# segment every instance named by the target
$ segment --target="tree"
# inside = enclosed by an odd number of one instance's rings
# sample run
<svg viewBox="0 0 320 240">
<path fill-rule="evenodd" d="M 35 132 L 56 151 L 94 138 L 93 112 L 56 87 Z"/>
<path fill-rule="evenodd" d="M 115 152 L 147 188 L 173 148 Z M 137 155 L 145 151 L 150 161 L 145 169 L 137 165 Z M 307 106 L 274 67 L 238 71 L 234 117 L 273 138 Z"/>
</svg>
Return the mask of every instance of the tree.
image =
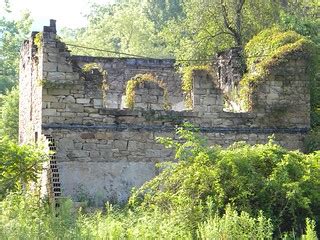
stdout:
<svg viewBox="0 0 320 240">
<path fill-rule="evenodd" d="M 0 136 L 6 136 L 13 141 L 16 142 L 18 141 L 19 116 L 19 92 L 18 88 L 13 88 L 11 91 L 7 91 L 7 94 L 5 95 L 0 96 L 0 100 L 1 104 L 0 109 Z"/>
<path fill-rule="evenodd" d="M 144 8 L 143 6 L 144 11 L 149 19 L 153 22 L 157 31 L 160 32 L 166 25 L 170 20 L 178 21 L 184 18 L 185 17 L 183 7 L 183 0 L 147 0 L 149 1 L 145 1 Z"/>
<path fill-rule="evenodd" d="M 21 190 L 21 188 L 31 181 L 37 181 L 38 175 L 42 169 L 42 162 L 46 161 L 47 157 L 42 150 L 38 147 L 30 145 L 24 145 L 20 146 L 7 138 L 1 137 L 0 140 L 0 199 L 2 199 L 8 192 L 13 191 Z"/>
<path fill-rule="evenodd" d="M 30 30 L 31 24 L 31 18 L 29 12 L 25 12 L 19 21 L 12 20 L 8 20 L 4 17 L 0 17 L 0 94 L 5 92 L 7 89 L 11 89 L 16 84 L 18 80 L 19 58 L 19 52 L 22 42 L 26 37 Z"/>
<path fill-rule="evenodd" d="M 272 0 L 263 1 L 245 0 L 203 0 L 200 5 L 198 0 L 184 1 L 183 7 L 186 17 L 180 22 L 171 21 L 167 28 L 164 31 L 164 36 L 171 46 L 175 46 L 174 52 L 177 58 L 186 59 L 198 59 L 211 57 L 215 53 L 233 47 L 243 47 L 249 39 L 263 29 L 270 26 L 279 20 L 279 4 Z"/>
<path fill-rule="evenodd" d="M 89 25 L 84 29 L 78 29 L 77 32 L 66 29 L 61 33 L 66 42 L 72 43 L 78 45 L 88 46 L 96 48 L 119 52 L 123 52 L 131 54 L 149 57 L 163 57 L 168 55 L 163 45 L 163 41 L 158 36 L 154 23 L 147 17 L 144 6 L 140 1 L 135 0 L 130 2 L 126 1 L 115 2 L 115 4 L 102 6 L 100 5 L 93 5 L 90 14 L 88 15 Z M 85 54 L 105 56 L 120 56 L 114 53 L 99 51 L 77 48 L 71 48 L 74 53 L 79 54 Z M 73 40 L 75 37 L 76 41 Z"/>
</svg>

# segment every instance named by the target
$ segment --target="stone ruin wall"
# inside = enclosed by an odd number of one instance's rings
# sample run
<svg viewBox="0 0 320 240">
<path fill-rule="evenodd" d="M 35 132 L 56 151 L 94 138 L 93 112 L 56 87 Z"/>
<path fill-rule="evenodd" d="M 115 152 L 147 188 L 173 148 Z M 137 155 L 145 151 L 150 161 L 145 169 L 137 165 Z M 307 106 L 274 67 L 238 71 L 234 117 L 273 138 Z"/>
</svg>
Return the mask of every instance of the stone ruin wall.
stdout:
<svg viewBox="0 0 320 240">
<path fill-rule="evenodd" d="M 181 88 L 181 76 L 177 73 L 173 60 L 122 58 L 111 58 L 72 56 L 64 44 L 56 37 L 55 22 L 51 21 L 50 27 L 44 27 L 41 46 L 36 46 L 34 42 L 35 36 L 25 42 L 22 49 L 20 80 L 20 142 L 25 143 L 34 139 L 36 135 L 46 135 L 54 139 L 56 148 L 55 156 L 59 180 L 56 190 L 63 196 L 70 196 L 78 202 L 85 196 L 99 206 L 106 200 L 123 202 L 128 198 L 131 188 L 142 184 L 157 174 L 155 163 L 173 159 L 173 153 L 156 142 L 155 138 L 161 136 L 175 137 L 174 132 L 175 126 L 187 121 L 200 128 L 201 132 L 208 140 L 209 144 L 229 145 L 236 141 L 245 141 L 251 143 L 267 143 L 269 135 L 274 134 L 277 142 L 291 149 L 302 149 L 304 137 L 310 127 L 309 116 L 310 109 L 308 83 L 306 76 L 306 62 L 298 56 L 292 56 L 289 61 L 274 68 L 266 80 L 257 85 L 252 98 L 254 108 L 251 112 L 241 113 L 227 112 L 223 111 L 223 90 L 218 72 L 213 74 L 198 70 L 193 73 L 193 110 L 185 110 Z M 123 104 L 126 82 L 139 73 L 152 73 L 166 84 L 172 110 L 163 110 L 163 91 L 155 84 L 146 83 L 139 85 L 136 91 L 136 103 L 134 109 L 127 109 Z M 83 66 L 94 63 L 107 72 L 106 76 L 99 70 L 94 68 L 84 72 Z"/>
</svg>

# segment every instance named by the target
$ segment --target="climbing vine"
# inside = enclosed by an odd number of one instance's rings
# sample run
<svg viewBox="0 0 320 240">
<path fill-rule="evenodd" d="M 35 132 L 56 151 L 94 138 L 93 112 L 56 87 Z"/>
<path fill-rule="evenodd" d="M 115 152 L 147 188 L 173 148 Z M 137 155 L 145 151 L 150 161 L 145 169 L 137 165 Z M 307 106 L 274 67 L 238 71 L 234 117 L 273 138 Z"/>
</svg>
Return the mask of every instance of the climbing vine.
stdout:
<svg viewBox="0 0 320 240">
<path fill-rule="evenodd" d="M 86 63 L 88 64 L 84 64 L 81 69 L 83 72 L 88 73 L 93 70 L 96 69 L 101 73 L 104 71 L 100 65 L 96 63 Z"/>
<path fill-rule="evenodd" d="M 153 75 L 149 73 L 145 73 L 147 74 L 139 74 L 132 78 L 127 82 L 126 89 L 126 94 L 125 103 L 127 107 L 132 109 L 134 107 L 135 101 L 135 94 L 136 96 L 135 90 L 139 84 L 143 83 L 144 82 L 152 82 L 158 84 L 159 87 L 163 89 L 163 97 L 164 101 L 163 106 L 166 110 L 170 109 L 170 104 L 168 98 L 168 91 L 165 84 L 161 81 L 159 80 Z"/>
<path fill-rule="evenodd" d="M 182 90 L 184 94 L 185 98 L 185 105 L 188 109 L 192 109 L 193 105 L 192 95 L 193 85 L 193 72 L 196 70 L 205 70 L 209 72 L 213 71 L 209 65 L 201 65 L 199 66 L 189 66 L 182 68 Z"/>
<path fill-rule="evenodd" d="M 42 48 L 43 44 L 43 34 L 44 33 L 40 32 L 36 34 L 33 41 L 34 41 L 34 43 L 37 47 L 38 50 Z"/>
<path fill-rule="evenodd" d="M 263 31 L 256 36 L 251 40 L 248 43 L 245 47 L 245 54 L 247 58 L 246 62 L 248 71 L 243 77 L 240 83 L 240 103 L 245 110 L 250 110 L 252 104 L 251 100 L 251 96 L 255 87 L 256 87 L 258 82 L 263 80 L 268 75 L 271 68 L 282 63 L 287 61 L 292 53 L 299 53 L 300 56 L 309 58 L 313 50 L 314 45 L 311 41 L 299 34 L 293 31 L 281 31 L 277 26 Z"/>
</svg>

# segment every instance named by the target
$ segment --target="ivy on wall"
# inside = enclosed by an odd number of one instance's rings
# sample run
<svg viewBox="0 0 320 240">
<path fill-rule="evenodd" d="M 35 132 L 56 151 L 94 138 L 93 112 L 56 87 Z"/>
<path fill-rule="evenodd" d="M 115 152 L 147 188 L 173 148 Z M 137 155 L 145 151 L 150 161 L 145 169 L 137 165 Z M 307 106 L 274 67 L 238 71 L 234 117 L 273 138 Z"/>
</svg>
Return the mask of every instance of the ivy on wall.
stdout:
<svg viewBox="0 0 320 240">
<path fill-rule="evenodd" d="M 189 66 L 182 68 L 182 90 L 184 94 L 185 98 L 185 105 L 188 109 L 192 109 L 193 107 L 192 90 L 193 92 L 193 72 L 196 70 L 205 70 L 211 73 L 212 69 L 209 65 L 200 65 L 198 66 Z"/>
<path fill-rule="evenodd" d="M 240 83 L 240 100 L 243 108 L 250 111 L 252 106 L 251 97 L 254 89 L 257 85 L 257 83 L 263 80 L 270 72 L 271 68 L 287 61 L 292 53 L 298 53 L 300 57 L 310 58 L 312 51 L 313 53 L 314 46 L 313 42 L 301 35 L 293 31 L 282 31 L 277 27 L 272 27 L 274 28 L 267 29 L 258 34 L 249 41 L 245 47 L 246 62 L 248 71 L 243 77 Z"/>
<path fill-rule="evenodd" d="M 135 97 L 136 93 L 135 91 L 139 84 L 146 82 L 151 82 L 156 83 L 162 90 L 163 88 L 163 100 L 164 98 L 163 106 L 165 110 L 171 109 L 170 108 L 170 104 L 168 98 L 168 91 L 165 84 L 161 81 L 159 80 L 153 75 L 149 73 L 145 73 L 147 74 L 138 74 L 127 82 L 126 89 L 126 94 L 125 103 L 128 108 L 133 109 L 135 104 Z"/>
</svg>

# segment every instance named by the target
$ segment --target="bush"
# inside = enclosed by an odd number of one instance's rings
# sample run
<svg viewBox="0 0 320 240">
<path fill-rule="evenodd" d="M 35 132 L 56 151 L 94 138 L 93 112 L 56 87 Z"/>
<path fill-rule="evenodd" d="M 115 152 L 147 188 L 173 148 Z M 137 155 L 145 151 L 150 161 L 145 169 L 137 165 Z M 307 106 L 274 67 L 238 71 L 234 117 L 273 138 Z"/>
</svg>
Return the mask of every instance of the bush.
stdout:
<svg viewBox="0 0 320 240">
<path fill-rule="evenodd" d="M 9 137 L 12 141 L 18 142 L 19 114 L 19 91 L 17 88 L 13 88 L 12 90 L 7 92 L 6 95 L 0 95 L 0 102 L 1 100 L 0 109 L 0 135 L 4 136 L 4 135 Z"/>
<path fill-rule="evenodd" d="M 257 218 L 252 218 L 248 213 L 244 212 L 238 215 L 237 211 L 233 210 L 228 206 L 224 215 L 220 218 L 217 214 L 207 219 L 206 222 L 199 224 L 198 235 L 199 239 L 244 239 L 242 240 L 251 239 L 272 239 L 273 228 L 270 220 L 265 218 L 261 213 Z"/>
<path fill-rule="evenodd" d="M 37 181 L 38 175 L 42 169 L 42 163 L 47 160 L 47 156 L 40 147 L 29 145 L 21 145 L 21 146 L 5 137 L 3 138 L 0 137 L 0 199 L 2 199 L 8 192 L 12 191 L 16 191 L 27 185 L 31 181 Z"/>
<path fill-rule="evenodd" d="M 305 155 L 297 151 L 289 151 L 277 145 L 271 139 L 267 144 L 251 146 L 244 143 L 237 143 L 224 150 L 218 147 L 208 147 L 202 137 L 184 128 L 180 128 L 176 131 L 180 137 L 179 141 L 175 141 L 169 138 L 159 140 L 167 146 L 175 149 L 178 162 L 162 165 L 163 169 L 161 173 L 134 193 L 130 200 L 132 206 L 139 206 L 144 209 L 160 209 L 164 211 L 178 210 L 183 211 L 190 224 L 194 225 L 202 218 L 204 213 L 209 210 L 215 212 L 222 213 L 228 203 L 239 211 L 244 211 L 253 216 L 258 216 L 261 209 L 265 216 L 272 219 L 277 236 L 282 232 L 294 230 L 301 235 L 305 224 L 305 218 L 310 217 L 319 220 L 320 204 L 320 152 Z M 210 210 L 206 205 L 209 197 L 212 202 Z"/>
<path fill-rule="evenodd" d="M 232 237 L 236 236 L 245 237 L 258 236 L 262 239 L 267 239 L 272 233 L 272 226 L 269 220 L 260 215 L 257 219 L 251 217 L 246 213 L 237 214 L 237 212 L 228 207 L 225 214 L 221 217 L 211 213 L 200 222 L 197 233 L 187 225 L 187 219 L 175 212 L 167 213 L 156 211 L 152 212 L 144 211 L 134 211 L 126 209 L 121 210 L 108 205 L 104 214 L 99 211 L 89 214 L 74 211 L 71 200 L 65 200 L 60 209 L 55 210 L 50 208 L 35 195 L 29 194 L 20 194 L 16 193 L 8 195 L 6 199 L 0 202 L 0 239 L 133 239 L 201 239 L 211 239 L 216 236 Z"/>
</svg>

